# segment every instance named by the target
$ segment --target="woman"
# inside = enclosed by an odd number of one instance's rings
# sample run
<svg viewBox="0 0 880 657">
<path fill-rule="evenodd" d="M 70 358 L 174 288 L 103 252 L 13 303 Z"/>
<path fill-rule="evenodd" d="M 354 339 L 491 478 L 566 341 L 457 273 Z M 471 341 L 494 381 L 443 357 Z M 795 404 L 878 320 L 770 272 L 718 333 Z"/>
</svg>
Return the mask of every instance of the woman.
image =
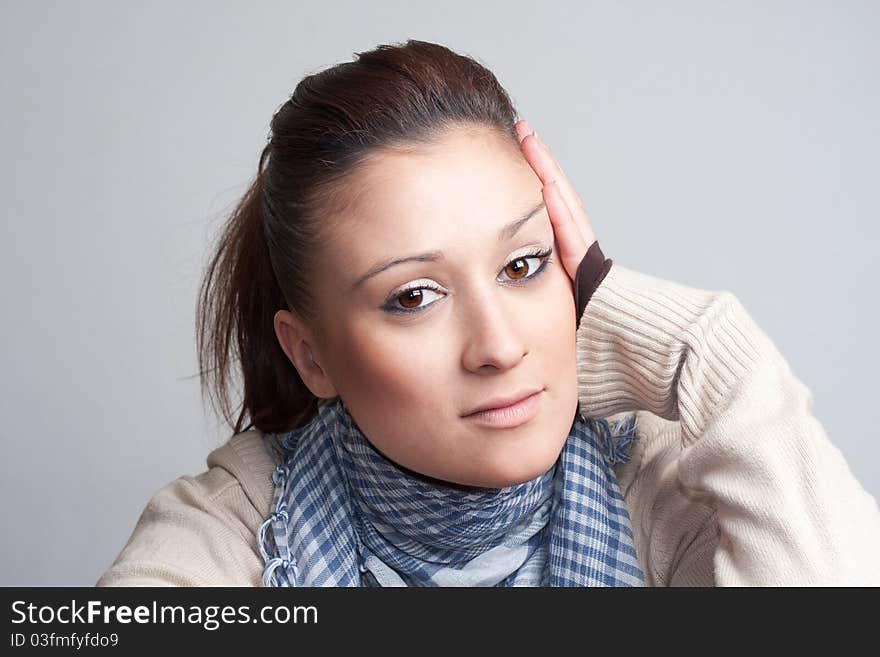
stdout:
<svg viewBox="0 0 880 657">
<path fill-rule="evenodd" d="M 175 480 L 152 497 L 125 548 L 98 585 L 473 586 L 880 584 L 880 511 L 811 413 L 812 396 L 733 294 L 692 288 L 632 271 L 604 257 L 578 195 L 547 148 L 515 111 L 495 77 L 478 63 L 436 44 L 410 40 L 404 45 L 383 46 L 303 80 L 274 117 L 255 182 L 233 215 L 205 277 L 198 317 L 203 384 L 212 373 L 225 417 L 232 424 L 226 390 L 233 342 L 243 375 L 244 397 L 232 439 L 209 455 L 207 472 Z"/>
</svg>

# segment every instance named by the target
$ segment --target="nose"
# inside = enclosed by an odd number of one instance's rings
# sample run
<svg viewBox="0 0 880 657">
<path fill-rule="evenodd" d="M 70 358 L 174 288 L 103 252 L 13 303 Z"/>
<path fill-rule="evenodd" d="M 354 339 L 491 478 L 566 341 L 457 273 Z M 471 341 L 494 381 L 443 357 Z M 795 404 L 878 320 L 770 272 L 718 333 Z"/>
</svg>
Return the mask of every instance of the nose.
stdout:
<svg viewBox="0 0 880 657">
<path fill-rule="evenodd" d="M 505 303 L 504 294 L 490 293 L 467 304 L 461 315 L 462 329 L 464 336 L 464 347 L 462 355 L 462 365 L 466 370 L 477 373 L 484 373 L 512 368 L 528 354 L 527 333 L 521 323 L 524 319 L 522 306 L 509 301 Z"/>
</svg>

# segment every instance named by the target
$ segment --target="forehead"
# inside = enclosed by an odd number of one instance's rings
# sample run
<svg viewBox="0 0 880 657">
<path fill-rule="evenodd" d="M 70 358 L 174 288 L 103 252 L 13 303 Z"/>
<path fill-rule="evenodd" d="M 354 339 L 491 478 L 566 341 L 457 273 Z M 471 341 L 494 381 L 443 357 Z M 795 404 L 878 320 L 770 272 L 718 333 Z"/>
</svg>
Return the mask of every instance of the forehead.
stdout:
<svg viewBox="0 0 880 657">
<path fill-rule="evenodd" d="M 377 258 L 437 249 L 441 250 L 476 240 L 491 239 L 494 244 L 499 229 L 541 198 L 541 183 L 513 140 L 487 130 L 460 129 L 449 133 L 434 144 L 409 153 L 384 151 L 376 155 L 353 176 L 347 189 L 348 207 L 332 220 L 327 248 L 345 254 L 344 261 L 356 272 L 371 265 Z"/>
</svg>

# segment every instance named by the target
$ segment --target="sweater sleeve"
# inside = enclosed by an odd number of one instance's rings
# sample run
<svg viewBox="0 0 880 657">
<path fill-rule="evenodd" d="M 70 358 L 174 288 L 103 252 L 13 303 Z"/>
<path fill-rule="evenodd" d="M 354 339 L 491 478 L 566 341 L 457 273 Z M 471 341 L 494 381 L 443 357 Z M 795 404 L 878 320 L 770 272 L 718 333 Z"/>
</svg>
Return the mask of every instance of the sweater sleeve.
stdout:
<svg viewBox="0 0 880 657">
<path fill-rule="evenodd" d="M 795 377 L 785 359 L 732 293 L 707 291 L 648 276 L 615 264 L 592 294 L 577 331 L 579 405 L 586 416 L 601 417 L 642 409 L 679 425 L 680 449 L 675 466 L 683 494 L 712 505 L 716 511 L 718 538 L 712 557 L 716 585 L 880 585 L 880 510 L 875 499 L 858 483 L 839 449 L 832 444 L 812 411 L 812 392 Z M 664 545 L 651 544 L 649 550 L 667 551 L 689 539 L 698 551 L 713 543 L 682 536 Z M 706 567 L 693 555 L 685 554 L 677 567 Z M 647 491 L 637 504 L 651 510 L 656 502 Z M 687 582 L 688 573 L 676 573 L 674 577 Z"/>
<path fill-rule="evenodd" d="M 577 324 L 579 324 L 585 309 L 592 295 L 607 274 L 614 262 L 610 259 L 606 259 L 597 239 L 590 247 L 578 267 L 575 278 L 574 285 Z"/>
</svg>

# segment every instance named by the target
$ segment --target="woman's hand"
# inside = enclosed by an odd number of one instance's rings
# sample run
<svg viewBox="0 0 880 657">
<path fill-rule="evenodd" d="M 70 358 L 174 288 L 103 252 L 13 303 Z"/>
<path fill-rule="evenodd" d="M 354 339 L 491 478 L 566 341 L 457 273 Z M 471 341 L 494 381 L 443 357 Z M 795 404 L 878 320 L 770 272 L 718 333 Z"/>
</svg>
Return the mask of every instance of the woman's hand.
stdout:
<svg viewBox="0 0 880 657">
<path fill-rule="evenodd" d="M 573 188 L 547 146 L 538 138 L 527 121 L 522 120 L 514 124 L 520 147 L 526 159 L 544 185 L 542 192 L 557 242 L 559 258 L 570 277 L 574 282 L 578 267 L 590 246 L 597 241 L 579 195 Z"/>
</svg>

